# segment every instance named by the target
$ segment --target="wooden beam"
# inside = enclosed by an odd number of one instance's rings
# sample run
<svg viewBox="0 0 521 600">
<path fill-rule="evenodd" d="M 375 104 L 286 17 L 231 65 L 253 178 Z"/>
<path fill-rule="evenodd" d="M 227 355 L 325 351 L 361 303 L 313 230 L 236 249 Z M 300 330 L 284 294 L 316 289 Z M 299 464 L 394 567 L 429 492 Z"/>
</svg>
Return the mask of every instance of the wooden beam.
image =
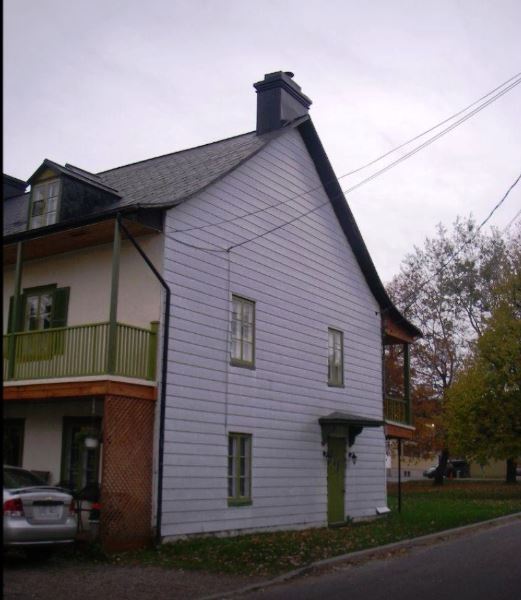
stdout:
<svg viewBox="0 0 521 600">
<path fill-rule="evenodd" d="M 398 425 L 394 424 L 385 424 L 385 437 L 390 438 L 412 440 L 414 435 L 415 430 L 414 428 L 402 427 Z"/>
<path fill-rule="evenodd" d="M 157 396 L 157 387 L 133 383 L 109 380 L 97 380 L 93 381 L 78 381 L 28 384 L 20 385 L 3 385 L 3 401 L 26 401 L 84 397 L 101 396 L 107 395 L 122 396 L 155 401 Z"/>
<path fill-rule="evenodd" d="M 36 259 L 104 244 L 108 244 L 113 240 L 114 224 L 114 218 L 104 221 L 55 232 L 24 241 L 24 262 Z M 150 235 L 157 234 L 157 231 L 138 222 L 128 222 L 128 228 L 134 236 Z M 15 264 L 16 260 L 16 243 L 11 243 L 3 246 L 3 262 L 4 266 Z"/>
<path fill-rule="evenodd" d="M 391 321 L 387 315 L 384 319 L 384 343 L 390 344 L 407 343 L 414 343 L 414 338 L 408 334 L 406 330 L 398 323 Z"/>
</svg>

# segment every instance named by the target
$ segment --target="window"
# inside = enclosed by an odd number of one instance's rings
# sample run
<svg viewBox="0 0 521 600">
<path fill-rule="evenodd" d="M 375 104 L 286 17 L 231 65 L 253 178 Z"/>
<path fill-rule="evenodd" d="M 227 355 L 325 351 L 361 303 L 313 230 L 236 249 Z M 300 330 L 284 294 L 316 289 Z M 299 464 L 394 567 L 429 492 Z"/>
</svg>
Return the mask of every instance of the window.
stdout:
<svg viewBox="0 0 521 600">
<path fill-rule="evenodd" d="M 46 329 L 51 328 L 52 319 L 53 297 L 53 290 L 33 293 L 26 295 L 24 322 L 24 330 L 28 331 Z"/>
<path fill-rule="evenodd" d="M 254 320 L 255 312 L 255 302 L 236 296 L 232 296 L 232 338 L 231 363 L 239 366 L 254 367 L 254 330 L 255 324 Z"/>
<path fill-rule="evenodd" d="M 52 328 L 65 327 L 67 323 L 68 304 L 70 288 L 57 288 L 56 284 L 51 285 L 31 288 L 26 288 L 21 296 L 17 322 L 14 329 L 16 331 L 32 331 Z M 12 332 L 12 316 L 14 299 L 11 297 L 10 302 L 8 324 L 8 332 Z"/>
<path fill-rule="evenodd" d="M 344 381 L 343 376 L 344 367 L 343 362 L 343 332 L 329 328 L 328 331 L 328 385 L 333 386 L 343 386 Z"/>
<path fill-rule="evenodd" d="M 94 485 L 98 483 L 99 461 L 99 448 L 87 448 L 84 441 L 88 434 L 95 434 L 99 439 L 101 432 L 101 419 L 97 417 L 64 417 L 63 424 L 62 461 L 61 485 L 72 490 L 80 490 L 89 485 Z"/>
<path fill-rule="evenodd" d="M 23 459 L 24 425 L 24 419 L 8 418 L 3 420 L 3 460 L 4 464 L 12 466 L 21 467 Z"/>
<path fill-rule="evenodd" d="M 230 506 L 251 504 L 251 444 L 252 438 L 250 434 L 236 433 L 230 433 L 228 439 L 228 503 Z"/>
<path fill-rule="evenodd" d="M 37 228 L 52 224 L 56 222 L 60 187 L 60 183 L 58 179 L 39 184 L 34 186 L 32 190 L 29 220 L 29 229 Z"/>
</svg>

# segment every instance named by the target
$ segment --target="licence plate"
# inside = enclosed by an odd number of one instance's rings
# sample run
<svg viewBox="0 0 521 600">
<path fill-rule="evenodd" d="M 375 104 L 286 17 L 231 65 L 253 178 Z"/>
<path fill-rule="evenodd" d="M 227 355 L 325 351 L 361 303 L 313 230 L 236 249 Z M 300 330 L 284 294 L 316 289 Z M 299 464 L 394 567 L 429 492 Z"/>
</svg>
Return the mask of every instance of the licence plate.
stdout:
<svg viewBox="0 0 521 600">
<path fill-rule="evenodd" d="M 39 519 L 46 520 L 59 519 L 62 515 L 62 505 L 48 505 L 46 506 L 33 506 L 34 517 Z"/>
</svg>

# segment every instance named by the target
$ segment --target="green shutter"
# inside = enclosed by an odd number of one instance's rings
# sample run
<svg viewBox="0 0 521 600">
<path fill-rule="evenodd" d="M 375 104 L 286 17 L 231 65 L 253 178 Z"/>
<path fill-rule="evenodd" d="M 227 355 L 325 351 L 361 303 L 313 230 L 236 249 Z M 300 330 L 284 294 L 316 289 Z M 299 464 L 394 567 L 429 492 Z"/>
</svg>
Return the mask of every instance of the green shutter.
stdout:
<svg viewBox="0 0 521 600">
<path fill-rule="evenodd" d="M 67 323 L 68 304 L 69 298 L 70 287 L 63 288 L 58 288 L 54 290 L 54 302 L 52 320 L 51 328 L 65 327 Z"/>
<path fill-rule="evenodd" d="M 15 332 L 23 331 L 23 327 L 26 295 L 21 293 L 19 303 L 19 308 L 17 318 L 17 322 L 14 327 Z M 12 318 L 14 307 L 14 296 L 11 296 L 9 302 L 9 309 L 7 327 L 7 333 L 12 333 Z"/>
</svg>

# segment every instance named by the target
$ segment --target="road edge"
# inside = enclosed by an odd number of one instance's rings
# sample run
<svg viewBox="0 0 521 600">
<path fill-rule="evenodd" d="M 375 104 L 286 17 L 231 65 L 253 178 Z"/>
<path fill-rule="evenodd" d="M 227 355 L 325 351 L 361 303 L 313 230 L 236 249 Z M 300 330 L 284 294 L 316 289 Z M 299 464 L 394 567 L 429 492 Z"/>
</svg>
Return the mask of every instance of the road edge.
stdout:
<svg viewBox="0 0 521 600">
<path fill-rule="evenodd" d="M 442 542 L 447 540 L 472 531 L 500 525 L 507 522 L 521 519 L 521 512 L 517 512 L 485 521 L 477 522 L 451 529 L 442 530 L 437 532 L 414 538 L 410 538 L 384 545 L 336 556 L 311 563 L 303 567 L 290 571 L 271 579 L 255 583 L 232 591 L 201 597 L 199 600 L 225 600 L 229 598 L 279 584 L 322 567 L 332 566 L 344 562 L 357 562 L 369 558 L 377 558 L 382 554 L 404 548 L 413 548 L 434 541 Z"/>
</svg>

